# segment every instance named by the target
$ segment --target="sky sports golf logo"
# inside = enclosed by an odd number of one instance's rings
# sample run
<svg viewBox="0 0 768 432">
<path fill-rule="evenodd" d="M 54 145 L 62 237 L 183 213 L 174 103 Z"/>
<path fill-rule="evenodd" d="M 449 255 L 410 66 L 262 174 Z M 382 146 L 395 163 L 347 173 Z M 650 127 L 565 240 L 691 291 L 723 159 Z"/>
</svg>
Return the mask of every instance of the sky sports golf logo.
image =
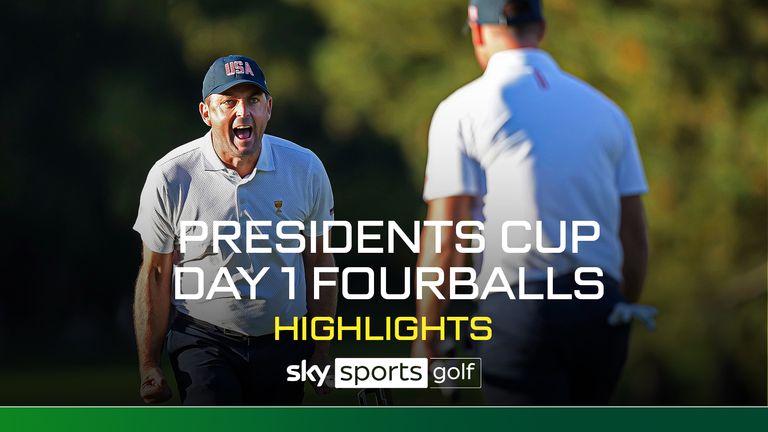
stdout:
<svg viewBox="0 0 768 432">
<path fill-rule="evenodd" d="M 288 382 L 307 381 L 319 386 L 326 384 L 336 388 L 472 388 L 479 389 L 482 385 L 482 363 L 480 358 L 433 358 L 431 364 L 427 358 L 336 358 L 333 367 L 329 365 L 325 366 L 311 365 L 304 359 L 300 364 L 290 366 L 286 369 Z"/>
</svg>

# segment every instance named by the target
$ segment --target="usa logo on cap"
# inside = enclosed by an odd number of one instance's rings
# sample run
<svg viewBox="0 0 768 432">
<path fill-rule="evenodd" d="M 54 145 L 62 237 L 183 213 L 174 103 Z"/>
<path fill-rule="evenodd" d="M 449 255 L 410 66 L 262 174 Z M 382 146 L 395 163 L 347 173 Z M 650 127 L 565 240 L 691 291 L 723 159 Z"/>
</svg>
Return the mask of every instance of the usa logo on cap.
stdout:
<svg viewBox="0 0 768 432">
<path fill-rule="evenodd" d="M 238 61 L 225 62 L 225 75 L 230 76 L 237 74 L 246 74 L 251 76 L 255 76 L 250 65 L 247 61 Z"/>
</svg>

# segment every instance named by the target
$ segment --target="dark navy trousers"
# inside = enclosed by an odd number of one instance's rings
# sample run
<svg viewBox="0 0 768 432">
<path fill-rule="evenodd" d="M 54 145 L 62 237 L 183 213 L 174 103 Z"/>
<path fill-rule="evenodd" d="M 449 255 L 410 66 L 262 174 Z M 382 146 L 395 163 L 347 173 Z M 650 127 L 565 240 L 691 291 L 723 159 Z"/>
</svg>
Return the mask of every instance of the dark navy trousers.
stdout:
<svg viewBox="0 0 768 432">
<path fill-rule="evenodd" d="M 623 300 L 615 280 L 603 276 L 604 294 L 600 300 L 519 300 L 519 286 L 514 287 L 516 300 L 511 300 L 504 294 L 493 294 L 480 302 L 477 314 L 490 316 L 492 320 L 493 338 L 478 344 L 478 354 L 483 360 L 483 395 L 488 405 L 604 405 L 609 403 L 626 360 L 629 335 L 629 325 L 611 326 L 607 324 L 608 315 L 616 303 Z M 576 288 L 587 293 L 595 293 L 595 287 L 581 287 L 575 283 L 573 273 L 554 278 L 553 287 L 555 293 L 573 293 Z M 547 281 L 526 282 L 525 293 L 544 293 L 546 298 Z"/>
<path fill-rule="evenodd" d="M 302 403 L 304 382 L 287 382 L 286 368 L 310 357 L 314 348 L 313 341 L 274 340 L 274 335 L 251 337 L 227 332 L 210 324 L 203 326 L 177 316 L 167 336 L 166 345 L 177 382 L 180 395 L 183 405 L 297 405 Z"/>
</svg>

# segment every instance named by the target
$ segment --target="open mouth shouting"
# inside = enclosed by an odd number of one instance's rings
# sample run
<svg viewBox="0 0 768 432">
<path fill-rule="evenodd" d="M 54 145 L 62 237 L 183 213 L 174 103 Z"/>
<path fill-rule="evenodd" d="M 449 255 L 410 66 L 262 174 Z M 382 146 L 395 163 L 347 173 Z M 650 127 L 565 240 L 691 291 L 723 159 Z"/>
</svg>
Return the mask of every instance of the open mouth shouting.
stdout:
<svg viewBox="0 0 768 432">
<path fill-rule="evenodd" d="M 244 125 L 242 126 L 235 126 L 233 129 L 235 137 L 239 140 L 244 141 L 249 140 L 252 136 L 253 131 L 253 127 L 248 125 Z"/>
</svg>

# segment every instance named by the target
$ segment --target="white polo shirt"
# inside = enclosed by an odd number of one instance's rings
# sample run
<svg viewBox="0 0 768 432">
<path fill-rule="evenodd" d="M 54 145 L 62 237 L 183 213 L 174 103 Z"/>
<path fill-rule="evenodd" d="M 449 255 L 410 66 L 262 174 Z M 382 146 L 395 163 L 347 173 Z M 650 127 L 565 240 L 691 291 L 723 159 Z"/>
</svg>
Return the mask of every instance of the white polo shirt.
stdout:
<svg viewBox="0 0 768 432">
<path fill-rule="evenodd" d="M 304 222 L 308 236 L 310 221 L 316 221 L 319 233 L 323 222 L 333 219 L 333 198 L 329 180 L 321 162 L 312 151 L 280 138 L 264 134 L 260 156 L 252 173 L 244 178 L 224 165 L 214 150 L 209 132 L 205 136 L 174 149 L 156 163 L 150 170 L 142 193 L 138 215 L 134 228 L 148 247 L 155 252 L 168 253 L 178 250 L 181 221 L 202 221 L 208 225 L 207 241 L 186 242 L 186 253 L 180 255 L 178 266 L 194 266 L 204 270 L 203 286 L 206 296 L 221 267 L 227 267 L 241 295 L 240 301 L 230 293 L 217 293 L 209 300 L 178 300 L 174 294 L 173 305 L 181 312 L 224 328 L 255 336 L 274 333 L 274 316 L 288 319 L 306 314 L 304 267 L 301 254 L 276 252 L 276 243 L 294 247 L 298 244 L 279 239 L 275 234 L 277 223 L 284 220 Z M 212 239 L 213 221 L 238 221 L 241 235 L 236 243 L 241 253 L 236 253 L 222 240 L 220 253 L 212 253 Z M 271 226 L 260 226 L 261 233 L 268 235 L 269 240 L 255 240 L 252 245 L 256 247 L 271 247 L 272 253 L 246 253 L 246 222 L 250 220 L 271 222 Z M 270 268 L 257 285 L 256 300 L 250 300 L 250 286 L 238 271 L 238 266 L 247 269 L 252 279 L 265 267 Z M 181 291 L 186 294 L 197 292 L 198 280 L 195 274 L 184 272 L 181 282 Z M 283 267 L 295 267 L 296 299 L 289 300 L 289 274 L 279 271 Z M 200 228 L 194 228 L 190 235 L 200 235 Z"/>
<path fill-rule="evenodd" d="M 502 267 L 510 283 L 518 282 L 518 267 L 526 267 L 526 280 L 545 280 L 547 267 L 553 267 L 556 275 L 570 272 L 581 266 L 599 266 L 605 273 L 620 281 L 623 256 L 619 237 L 620 197 L 645 193 L 647 185 L 631 124 L 619 107 L 591 86 L 562 71 L 548 54 L 538 49 L 520 49 L 500 52 L 492 56 L 485 72 L 481 77 L 459 89 L 440 104 L 434 115 L 429 134 L 429 149 L 424 192 L 424 200 L 461 195 L 472 195 L 484 198 L 486 246 L 480 280 L 485 282 L 494 267 Z M 571 253 L 571 223 L 575 220 L 597 221 L 602 233 L 598 241 L 580 244 L 578 254 Z M 506 220 L 529 221 L 533 230 L 510 229 L 509 247 L 531 244 L 531 252 L 522 254 L 503 253 L 501 227 Z M 566 253 L 542 254 L 535 250 L 535 223 L 542 220 L 545 246 L 560 246 L 560 221 L 566 221 Z"/>
</svg>

